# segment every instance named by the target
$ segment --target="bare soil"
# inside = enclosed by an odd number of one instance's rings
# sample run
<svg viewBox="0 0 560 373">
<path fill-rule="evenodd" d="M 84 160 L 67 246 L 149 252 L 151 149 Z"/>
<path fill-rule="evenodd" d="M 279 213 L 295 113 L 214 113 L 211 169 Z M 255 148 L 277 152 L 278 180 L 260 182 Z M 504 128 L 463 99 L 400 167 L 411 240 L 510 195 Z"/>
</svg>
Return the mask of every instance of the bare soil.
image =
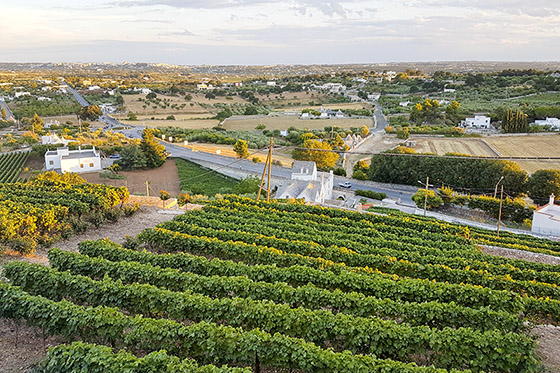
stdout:
<svg viewBox="0 0 560 373">
<path fill-rule="evenodd" d="M 52 337 L 43 338 L 41 331 L 37 328 L 25 326 L 24 324 L 16 325 L 12 320 L 0 319 L 0 373 L 30 372 L 33 365 L 45 358 L 47 348 L 61 344 L 63 339 Z"/>
<path fill-rule="evenodd" d="M 113 179 L 101 178 L 98 172 L 87 173 L 79 174 L 89 182 L 108 185 L 119 186 L 127 186 L 131 194 L 146 195 L 146 181 L 149 182 L 150 195 L 159 196 L 160 190 L 165 190 L 175 197 L 181 192 L 180 187 L 180 181 L 176 165 L 173 160 L 167 160 L 164 165 L 156 169 L 127 171 L 120 171 L 119 174 L 123 175 L 127 178 L 123 180 L 117 179 Z"/>
<path fill-rule="evenodd" d="M 493 246 L 482 245 L 478 245 L 482 252 L 491 255 L 503 257 L 511 259 L 515 259 L 522 260 L 539 263 L 556 265 L 560 265 L 560 257 L 544 254 L 520 250 L 499 247 Z"/>
<path fill-rule="evenodd" d="M 531 331 L 531 335 L 537 337 L 537 352 L 542 361 L 545 366 L 545 372 L 550 373 L 556 373 L 560 372 L 560 326 L 546 325 L 535 325 Z"/>
</svg>

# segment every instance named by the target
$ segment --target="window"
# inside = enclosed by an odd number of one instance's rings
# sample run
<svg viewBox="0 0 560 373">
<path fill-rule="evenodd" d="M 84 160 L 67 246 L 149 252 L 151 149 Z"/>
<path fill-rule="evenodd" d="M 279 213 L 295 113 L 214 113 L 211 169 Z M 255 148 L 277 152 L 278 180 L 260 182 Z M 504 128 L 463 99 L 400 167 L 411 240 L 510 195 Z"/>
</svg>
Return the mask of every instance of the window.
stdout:
<svg viewBox="0 0 560 373">
<path fill-rule="evenodd" d="M 89 167 L 93 168 L 94 167 L 94 163 L 91 163 L 90 162 Z"/>
<path fill-rule="evenodd" d="M 80 164 L 80 168 L 84 168 L 84 165 L 82 164 Z"/>
<path fill-rule="evenodd" d="M 49 165 L 53 165 L 54 163 L 51 159 L 49 162 Z"/>
</svg>

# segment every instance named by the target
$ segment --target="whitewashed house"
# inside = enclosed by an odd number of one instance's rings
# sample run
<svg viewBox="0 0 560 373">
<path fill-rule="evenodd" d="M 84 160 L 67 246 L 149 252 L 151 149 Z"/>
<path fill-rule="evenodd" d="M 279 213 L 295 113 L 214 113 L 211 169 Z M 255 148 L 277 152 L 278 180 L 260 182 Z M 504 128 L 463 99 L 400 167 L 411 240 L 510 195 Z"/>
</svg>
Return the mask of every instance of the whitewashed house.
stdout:
<svg viewBox="0 0 560 373">
<path fill-rule="evenodd" d="M 322 172 L 318 172 L 316 166 L 315 162 L 307 161 L 294 161 L 292 169 L 292 173 L 290 181 L 280 186 L 276 194 L 276 198 L 281 199 L 285 199 L 294 198 L 299 199 L 303 198 L 307 202 L 323 203 L 328 199 L 332 199 L 334 179 L 333 172 L 328 173 Z"/>
<path fill-rule="evenodd" d="M 556 236 L 560 236 L 560 205 L 554 204 L 554 199 L 555 197 L 553 193 L 549 198 L 549 203 L 539 208 L 534 212 L 532 224 L 532 232 L 545 235 Z"/>
<path fill-rule="evenodd" d="M 550 118 L 548 117 L 544 120 L 535 120 L 534 124 L 542 126 L 549 126 L 557 128 L 560 128 L 560 119 L 556 118 Z"/>
<path fill-rule="evenodd" d="M 491 126 L 490 117 L 489 117 L 482 115 L 476 115 L 472 118 L 467 118 L 463 121 L 461 122 L 461 126 L 466 127 L 464 128 L 481 129 L 491 129 Z"/>
<path fill-rule="evenodd" d="M 100 153 L 95 148 L 91 149 L 86 149 L 70 150 L 66 147 L 62 148 L 59 148 L 54 151 L 47 151 L 45 154 L 45 165 L 47 170 L 55 170 L 63 173 L 68 172 L 73 172 L 77 173 L 84 172 L 98 171 L 102 170 Z"/>
<path fill-rule="evenodd" d="M 52 134 L 52 135 L 41 136 L 41 143 L 45 145 L 48 144 L 63 144 L 65 147 L 68 143 L 73 142 L 73 140 L 65 139 L 64 137 L 60 137 L 56 134 Z"/>
</svg>

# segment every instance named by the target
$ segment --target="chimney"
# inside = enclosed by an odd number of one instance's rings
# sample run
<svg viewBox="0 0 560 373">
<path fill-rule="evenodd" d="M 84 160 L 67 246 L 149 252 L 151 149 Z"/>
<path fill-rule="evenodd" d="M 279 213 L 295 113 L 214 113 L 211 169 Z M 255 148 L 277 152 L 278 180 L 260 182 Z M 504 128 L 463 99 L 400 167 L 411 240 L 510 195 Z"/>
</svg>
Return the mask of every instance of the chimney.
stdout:
<svg viewBox="0 0 560 373">
<path fill-rule="evenodd" d="M 549 205 L 553 205 L 555 200 L 555 196 L 554 193 L 552 193 L 549 198 Z"/>
</svg>

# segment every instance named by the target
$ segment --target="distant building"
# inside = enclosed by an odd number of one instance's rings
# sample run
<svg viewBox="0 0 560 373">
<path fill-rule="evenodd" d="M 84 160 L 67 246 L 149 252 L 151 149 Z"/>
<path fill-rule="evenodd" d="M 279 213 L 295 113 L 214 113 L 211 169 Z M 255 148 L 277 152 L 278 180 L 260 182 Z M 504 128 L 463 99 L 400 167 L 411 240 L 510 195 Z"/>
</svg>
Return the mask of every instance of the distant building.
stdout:
<svg viewBox="0 0 560 373">
<path fill-rule="evenodd" d="M 60 126 L 60 122 L 57 120 L 50 120 L 50 121 L 44 124 L 43 127 L 45 129 L 50 129 L 52 125 Z"/>
<path fill-rule="evenodd" d="M 456 92 L 456 89 L 448 88 L 444 88 L 443 92 L 446 93 L 452 93 Z"/>
<path fill-rule="evenodd" d="M 556 118 L 550 118 L 548 117 L 544 120 L 535 120 L 534 124 L 542 126 L 549 126 L 557 128 L 560 128 L 560 119 Z"/>
<path fill-rule="evenodd" d="M 404 102 L 399 102 L 399 106 L 404 107 L 406 107 L 413 102 L 409 101 L 402 101 Z"/>
<path fill-rule="evenodd" d="M 461 122 L 461 126 L 466 127 L 464 128 L 481 129 L 490 129 L 491 125 L 490 118 L 486 116 L 482 115 L 476 115 L 472 118 L 467 118 L 463 121 Z"/>
<path fill-rule="evenodd" d="M 84 172 L 99 171 L 102 169 L 101 164 L 101 160 L 100 153 L 95 148 L 91 149 L 86 149 L 70 150 L 66 147 L 62 148 L 59 148 L 54 151 L 47 151 L 45 154 L 45 165 L 47 170 L 54 170 L 62 172 L 73 172 L 77 173 Z"/>
<path fill-rule="evenodd" d="M 266 84 L 268 86 L 276 86 L 276 81 L 267 81 Z"/>
<path fill-rule="evenodd" d="M 305 161 L 295 161 L 292 168 L 291 180 L 278 188 L 275 198 L 284 199 L 294 198 L 299 199 L 303 198 L 307 202 L 324 203 L 326 199 L 332 199 L 334 179 L 333 172 L 327 173 L 317 171 L 315 162 Z"/>
<path fill-rule="evenodd" d="M 554 204 L 554 199 L 555 197 L 553 193 L 549 198 L 549 203 L 539 208 L 534 212 L 531 231 L 535 233 L 546 235 L 555 236 L 560 236 L 560 205 Z"/>
<path fill-rule="evenodd" d="M 42 136 L 41 138 L 41 142 L 43 145 L 52 144 L 62 144 L 65 146 L 69 143 L 74 141 L 66 139 L 55 134 L 52 135 Z"/>
</svg>

